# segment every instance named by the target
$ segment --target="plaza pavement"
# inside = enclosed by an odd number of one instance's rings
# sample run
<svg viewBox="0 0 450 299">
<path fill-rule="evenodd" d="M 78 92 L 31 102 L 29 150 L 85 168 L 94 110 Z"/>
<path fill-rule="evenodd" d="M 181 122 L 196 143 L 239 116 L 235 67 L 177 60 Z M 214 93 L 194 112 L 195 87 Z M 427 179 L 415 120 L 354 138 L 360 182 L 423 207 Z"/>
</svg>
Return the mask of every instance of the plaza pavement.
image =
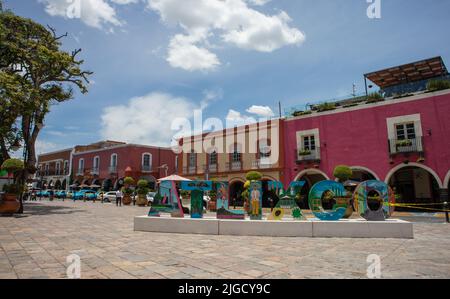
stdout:
<svg viewBox="0 0 450 299">
<path fill-rule="evenodd" d="M 67 256 L 76 252 L 81 258 L 81 278 L 303 278 L 366 278 L 368 254 L 378 254 L 381 258 L 381 268 L 382 278 L 450 278 L 450 225 L 443 223 L 443 217 L 436 223 L 414 223 L 415 240 L 389 239 L 334 239 L 210 236 L 133 232 L 133 216 L 147 214 L 148 208 L 117 206 L 109 203 L 75 202 L 67 201 L 49 201 L 25 203 L 25 214 L 13 217 L 0 217 L 0 278 L 66 278 Z"/>
</svg>

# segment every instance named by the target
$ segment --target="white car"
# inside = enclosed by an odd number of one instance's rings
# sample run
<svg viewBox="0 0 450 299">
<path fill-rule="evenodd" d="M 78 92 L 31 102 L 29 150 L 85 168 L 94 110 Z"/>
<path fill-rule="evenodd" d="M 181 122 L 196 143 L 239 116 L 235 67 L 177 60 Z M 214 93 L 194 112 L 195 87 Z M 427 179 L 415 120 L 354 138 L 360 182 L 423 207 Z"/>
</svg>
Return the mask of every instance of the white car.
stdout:
<svg viewBox="0 0 450 299">
<path fill-rule="evenodd" d="M 147 192 L 146 198 L 149 202 L 153 202 L 154 200 L 155 195 L 156 197 L 156 192 L 149 192 L 148 194 Z"/>
<path fill-rule="evenodd" d="M 111 191 L 103 193 L 103 195 L 104 201 L 109 202 L 114 202 L 116 199 L 116 191 Z M 101 200 L 101 197 L 99 197 L 98 200 Z"/>
</svg>

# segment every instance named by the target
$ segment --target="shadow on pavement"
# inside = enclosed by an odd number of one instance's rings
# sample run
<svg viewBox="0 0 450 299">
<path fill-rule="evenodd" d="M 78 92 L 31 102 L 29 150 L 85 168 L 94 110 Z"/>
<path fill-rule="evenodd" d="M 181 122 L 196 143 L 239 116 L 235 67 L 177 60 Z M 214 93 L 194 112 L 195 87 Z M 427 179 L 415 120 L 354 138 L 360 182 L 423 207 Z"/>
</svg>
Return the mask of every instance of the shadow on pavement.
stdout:
<svg viewBox="0 0 450 299">
<path fill-rule="evenodd" d="M 19 218 L 37 215 L 41 215 L 62 214 L 66 214 L 83 213 L 87 211 L 79 209 L 73 207 L 61 206 L 54 206 L 46 205 L 34 202 L 32 203 L 28 202 L 24 202 L 24 214 L 15 214 L 9 217 Z M 4 215 L 4 217 L 8 217 L 7 215 Z"/>
</svg>

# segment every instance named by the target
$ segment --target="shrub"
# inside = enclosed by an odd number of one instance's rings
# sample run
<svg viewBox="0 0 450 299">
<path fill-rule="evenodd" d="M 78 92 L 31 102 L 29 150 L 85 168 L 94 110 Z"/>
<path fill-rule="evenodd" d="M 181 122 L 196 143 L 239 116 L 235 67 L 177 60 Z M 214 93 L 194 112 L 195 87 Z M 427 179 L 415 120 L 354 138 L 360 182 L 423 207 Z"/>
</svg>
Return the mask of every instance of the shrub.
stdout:
<svg viewBox="0 0 450 299">
<path fill-rule="evenodd" d="M 134 192 L 133 191 L 131 188 L 123 187 L 122 190 L 121 190 L 124 195 L 130 195 Z"/>
<path fill-rule="evenodd" d="M 4 170 L 8 172 L 9 173 L 13 173 L 13 174 L 24 169 L 24 163 L 22 160 L 16 159 L 6 159 L 1 166 L 1 170 Z"/>
<path fill-rule="evenodd" d="M 324 103 L 316 106 L 317 110 L 317 112 L 322 112 L 334 110 L 336 109 L 336 104 L 334 103 Z"/>
<path fill-rule="evenodd" d="M 306 156 L 311 154 L 311 151 L 309 150 L 300 150 L 299 153 L 300 156 Z"/>
<path fill-rule="evenodd" d="M 438 80 L 430 80 L 427 84 L 427 90 L 430 91 L 436 91 L 448 89 L 450 88 L 450 81 L 448 80 L 444 80 L 440 79 Z"/>
<path fill-rule="evenodd" d="M 338 165 L 340 166 L 336 166 L 333 173 L 334 177 L 336 177 L 340 182 L 344 182 L 348 180 L 352 177 L 353 174 L 351 168 L 345 165 Z"/>
<path fill-rule="evenodd" d="M 405 147 L 412 146 L 412 141 L 407 139 L 403 140 L 397 140 L 396 142 L 396 146 L 401 147 Z"/>
<path fill-rule="evenodd" d="M 296 112 L 292 113 L 292 116 L 296 117 L 301 116 L 308 115 L 312 114 L 312 111 L 310 110 L 306 111 L 294 111 Z"/>
<path fill-rule="evenodd" d="M 379 102 L 384 100 L 383 96 L 379 93 L 377 92 L 373 92 L 375 93 L 370 93 L 367 98 L 367 104 Z"/>
<path fill-rule="evenodd" d="M 133 178 L 131 177 L 125 177 L 124 182 L 125 185 L 134 185 L 135 182 Z"/>
<path fill-rule="evenodd" d="M 144 179 L 140 179 L 137 183 L 138 188 L 147 188 L 148 186 L 148 181 Z"/>
<path fill-rule="evenodd" d="M 249 181 L 254 181 L 261 180 L 263 176 L 260 172 L 255 171 L 251 171 L 246 174 L 246 180 Z"/>
</svg>

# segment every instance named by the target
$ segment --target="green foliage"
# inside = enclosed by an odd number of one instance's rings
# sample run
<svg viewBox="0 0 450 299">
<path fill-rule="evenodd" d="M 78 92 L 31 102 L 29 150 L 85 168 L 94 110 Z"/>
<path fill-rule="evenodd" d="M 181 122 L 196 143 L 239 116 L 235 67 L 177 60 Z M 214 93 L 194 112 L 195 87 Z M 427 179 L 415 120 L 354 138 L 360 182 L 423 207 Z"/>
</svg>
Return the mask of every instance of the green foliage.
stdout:
<svg viewBox="0 0 450 299">
<path fill-rule="evenodd" d="M 317 110 L 317 112 L 322 112 L 334 110 L 336 109 L 336 104 L 334 103 L 324 103 L 316 106 Z"/>
<path fill-rule="evenodd" d="M 130 195 L 134 192 L 133 191 L 131 188 L 127 187 L 122 187 L 122 188 L 121 190 L 124 195 Z"/>
<path fill-rule="evenodd" d="M 135 180 L 131 177 L 125 177 L 124 180 L 124 184 L 130 186 L 128 185 L 133 185 L 135 184 Z"/>
<path fill-rule="evenodd" d="M 382 101 L 384 101 L 384 97 L 381 94 L 377 92 L 372 92 L 374 93 L 370 93 L 367 98 L 367 104 L 374 103 Z"/>
<path fill-rule="evenodd" d="M 137 193 L 140 195 L 146 195 L 149 191 L 148 185 L 148 181 L 144 179 L 142 179 L 137 182 Z"/>
<path fill-rule="evenodd" d="M 5 184 L 3 187 L 3 192 L 7 193 L 8 194 L 14 194 L 19 195 L 24 190 L 24 186 L 19 184 Z"/>
<path fill-rule="evenodd" d="M 8 159 L 3 162 L 1 166 L 1 170 L 4 170 L 8 172 L 9 173 L 16 173 L 24 169 L 24 163 L 22 160 L 16 159 Z"/>
<path fill-rule="evenodd" d="M 302 156 L 306 156 L 311 154 L 311 151 L 309 150 L 299 150 L 299 155 Z"/>
<path fill-rule="evenodd" d="M 396 146 L 399 147 L 407 147 L 412 146 L 412 141 L 407 139 L 403 140 L 397 140 L 396 142 Z"/>
<path fill-rule="evenodd" d="M 301 116 L 303 116 L 312 114 L 312 111 L 310 110 L 306 111 L 296 111 L 292 113 L 292 116 L 296 117 Z"/>
<path fill-rule="evenodd" d="M 148 181 L 144 179 L 140 179 L 137 183 L 137 186 L 140 188 L 144 188 L 148 187 Z"/>
<path fill-rule="evenodd" d="M 353 173 L 351 168 L 345 165 L 338 165 L 340 166 L 336 166 L 333 173 L 334 177 L 336 177 L 340 182 L 344 182 L 348 180 L 352 177 Z"/>
<path fill-rule="evenodd" d="M 448 89 L 450 88 L 450 80 L 447 80 L 440 79 L 436 80 L 430 80 L 427 84 L 427 90 L 430 91 L 436 91 Z"/>
<path fill-rule="evenodd" d="M 61 41 L 66 35 L 58 36 L 55 31 L 29 19 L 18 16 L 9 11 L 0 11 L 0 149 L 2 159 L 8 158 L 12 143 L 19 137 L 27 151 L 29 157 L 25 163 L 26 173 L 35 163 L 35 142 L 42 127 L 36 124 L 42 124 L 52 104 L 69 100 L 73 97 L 73 88 L 75 87 L 83 93 L 87 92 L 88 77 L 92 72 L 81 70 L 82 60 L 77 59 L 80 49 L 74 51 L 70 53 L 63 50 Z"/>
<path fill-rule="evenodd" d="M 246 174 L 246 180 L 249 181 L 254 181 L 261 180 L 263 176 L 260 172 L 255 171 L 251 171 Z"/>
</svg>

